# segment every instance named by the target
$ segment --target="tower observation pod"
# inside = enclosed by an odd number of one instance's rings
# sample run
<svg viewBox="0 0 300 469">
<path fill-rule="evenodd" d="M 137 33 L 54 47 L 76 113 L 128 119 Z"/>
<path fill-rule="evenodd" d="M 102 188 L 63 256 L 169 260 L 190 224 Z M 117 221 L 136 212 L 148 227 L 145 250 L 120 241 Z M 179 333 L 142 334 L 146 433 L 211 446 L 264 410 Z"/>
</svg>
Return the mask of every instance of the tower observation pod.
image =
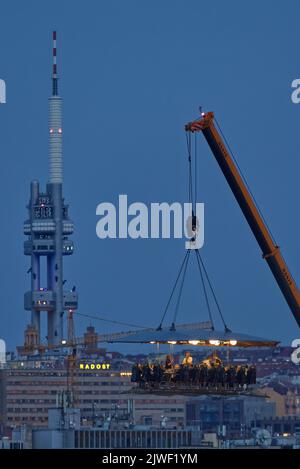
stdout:
<svg viewBox="0 0 300 469">
<path fill-rule="evenodd" d="M 73 287 L 71 291 L 63 291 L 63 256 L 73 254 L 74 247 L 72 241 L 67 238 L 73 233 L 73 224 L 68 215 L 68 208 L 62 195 L 63 171 L 62 144 L 62 101 L 58 94 L 58 83 L 56 57 L 56 32 L 53 32 L 53 60 L 52 83 L 52 94 L 49 100 L 49 181 L 46 186 L 45 192 L 40 191 L 39 183 L 35 180 L 31 184 L 30 201 L 28 206 L 29 218 L 24 224 L 24 234 L 29 237 L 24 243 L 24 254 L 31 257 L 31 265 L 28 271 L 31 276 L 31 290 L 25 293 L 24 300 L 25 310 L 31 311 L 30 340 L 33 346 L 41 343 L 40 315 L 43 311 L 47 312 L 47 337 L 48 345 L 60 345 L 63 338 L 63 328 L 64 312 L 77 310 L 78 304 L 77 293 Z M 41 275 L 41 256 L 46 256 L 45 284 L 42 284 Z"/>
</svg>

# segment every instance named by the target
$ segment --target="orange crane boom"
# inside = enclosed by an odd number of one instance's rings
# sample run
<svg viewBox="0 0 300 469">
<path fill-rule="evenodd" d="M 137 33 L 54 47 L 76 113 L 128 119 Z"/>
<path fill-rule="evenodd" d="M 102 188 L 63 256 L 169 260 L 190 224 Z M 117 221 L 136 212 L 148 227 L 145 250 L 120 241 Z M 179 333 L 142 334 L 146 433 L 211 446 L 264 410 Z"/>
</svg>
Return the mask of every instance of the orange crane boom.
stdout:
<svg viewBox="0 0 300 469">
<path fill-rule="evenodd" d="M 300 292 L 277 245 L 275 244 L 269 231 L 240 173 L 237 166 L 214 123 L 214 114 L 211 112 L 201 114 L 201 118 L 186 125 L 185 130 L 189 132 L 202 132 L 226 179 L 247 221 L 262 251 L 263 258 L 265 259 L 296 320 L 300 328 Z"/>
</svg>

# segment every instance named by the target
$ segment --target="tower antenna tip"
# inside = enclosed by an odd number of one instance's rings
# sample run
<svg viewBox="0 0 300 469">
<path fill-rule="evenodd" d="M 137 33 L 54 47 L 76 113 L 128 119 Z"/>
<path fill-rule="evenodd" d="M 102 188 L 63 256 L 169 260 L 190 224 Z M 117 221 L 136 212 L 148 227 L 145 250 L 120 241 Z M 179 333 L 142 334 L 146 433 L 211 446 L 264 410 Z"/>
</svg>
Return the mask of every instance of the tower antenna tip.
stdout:
<svg viewBox="0 0 300 469">
<path fill-rule="evenodd" d="M 56 31 L 53 31 L 52 36 L 53 40 L 52 59 L 52 75 L 53 91 L 53 95 L 57 95 L 58 94 L 57 83 L 57 54 L 56 39 L 57 35 Z"/>
</svg>

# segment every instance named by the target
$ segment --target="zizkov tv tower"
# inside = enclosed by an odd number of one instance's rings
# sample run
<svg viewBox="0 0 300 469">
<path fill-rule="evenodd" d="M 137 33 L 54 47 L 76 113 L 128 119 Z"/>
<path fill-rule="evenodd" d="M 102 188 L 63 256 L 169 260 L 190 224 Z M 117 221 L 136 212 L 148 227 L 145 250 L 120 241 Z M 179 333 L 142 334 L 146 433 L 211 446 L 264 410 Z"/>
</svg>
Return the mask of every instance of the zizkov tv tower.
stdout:
<svg viewBox="0 0 300 469">
<path fill-rule="evenodd" d="M 77 293 L 74 286 L 70 291 L 63 291 L 63 256 L 73 254 L 73 242 L 67 238 L 73 233 L 73 224 L 68 215 L 68 207 L 65 203 L 62 193 L 63 174 L 62 135 L 63 131 L 62 122 L 62 100 L 58 94 L 56 32 L 53 32 L 53 60 L 52 83 L 52 94 L 49 100 L 49 181 L 46 186 L 46 191 L 41 193 L 38 181 L 32 181 L 31 186 L 30 199 L 28 207 L 29 218 L 24 224 L 24 234 L 29 237 L 24 243 L 24 253 L 31 257 L 31 265 L 29 269 L 31 276 L 31 291 L 25 293 L 24 300 L 25 309 L 31 312 L 31 323 L 28 329 L 31 335 L 31 345 L 37 345 L 41 343 L 40 314 L 47 311 L 47 337 L 48 345 L 54 345 L 61 344 L 63 337 L 63 326 L 64 314 L 67 310 L 70 314 L 78 307 Z M 41 277 L 41 259 L 43 255 L 46 259 L 44 276 Z M 46 279 L 42 285 L 41 278 Z"/>
</svg>

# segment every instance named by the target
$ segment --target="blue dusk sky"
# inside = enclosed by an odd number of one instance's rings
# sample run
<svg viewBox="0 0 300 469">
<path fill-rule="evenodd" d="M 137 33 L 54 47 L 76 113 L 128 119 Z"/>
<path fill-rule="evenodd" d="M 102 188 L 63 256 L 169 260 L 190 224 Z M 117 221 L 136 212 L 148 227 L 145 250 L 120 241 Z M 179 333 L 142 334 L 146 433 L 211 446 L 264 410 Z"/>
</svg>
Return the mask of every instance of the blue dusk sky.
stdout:
<svg viewBox="0 0 300 469">
<path fill-rule="evenodd" d="M 65 259 L 64 275 L 69 289 L 76 284 L 79 296 L 79 312 L 147 326 L 158 325 L 184 254 L 184 239 L 121 239 L 100 240 L 96 235 L 96 207 L 101 202 L 118 203 L 118 194 L 128 194 L 128 202 L 188 202 L 187 155 L 184 124 L 197 116 L 200 104 L 205 111 L 214 111 L 295 279 L 300 283 L 299 218 L 299 178 L 300 170 L 299 141 L 300 106 L 291 101 L 292 81 L 300 77 L 299 34 L 300 3 L 296 1 L 196 1 L 162 0 L 64 1 L 12 1 L 0 3 L 0 78 L 6 81 L 8 102 L 0 107 L 1 203 L 1 230 L 0 335 L 11 349 L 23 342 L 23 331 L 31 316 L 23 307 L 23 293 L 30 288 L 29 261 L 23 254 L 23 223 L 26 219 L 30 181 L 37 178 L 44 188 L 48 177 L 48 98 L 51 92 L 51 31 L 57 29 L 59 92 L 63 99 L 64 135 L 64 192 L 76 230 L 72 238 L 75 244 L 74 255 Z M 197 168 L 198 202 L 205 202 L 205 243 L 201 251 L 228 325 L 235 331 L 282 340 L 285 344 L 300 336 L 299 329 L 223 176 L 203 137 L 199 134 Z M 177 321 L 183 323 L 206 320 L 208 316 L 194 259 L 189 269 Z M 99 333 L 127 329 L 92 320 Z M 91 320 L 76 316 L 76 335 L 80 337 Z M 166 323 L 170 323 L 175 308 L 171 308 Z M 214 314 L 217 328 L 222 326 L 218 316 Z"/>
</svg>

